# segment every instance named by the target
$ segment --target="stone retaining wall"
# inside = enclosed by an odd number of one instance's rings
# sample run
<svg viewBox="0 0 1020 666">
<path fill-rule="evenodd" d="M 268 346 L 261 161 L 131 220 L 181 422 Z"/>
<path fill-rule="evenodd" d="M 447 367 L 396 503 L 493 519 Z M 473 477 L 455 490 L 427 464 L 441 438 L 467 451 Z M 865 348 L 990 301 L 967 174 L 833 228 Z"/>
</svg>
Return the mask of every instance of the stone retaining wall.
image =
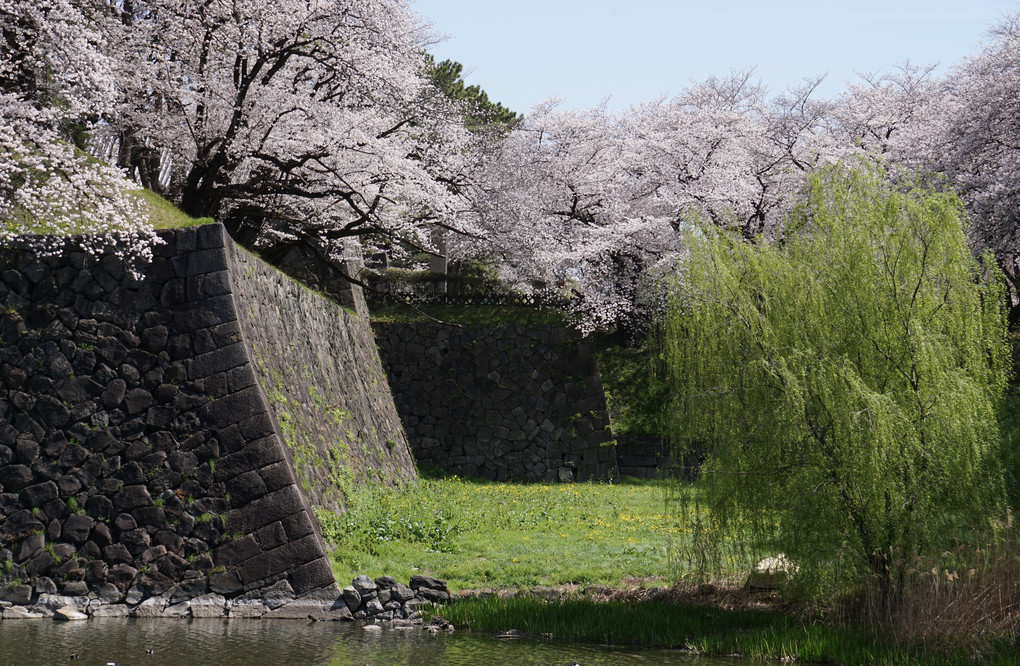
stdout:
<svg viewBox="0 0 1020 666">
<path fill-rule="evenodd" d="M 672 464 L 672 460 L 668 444 L 664 442 L 661 437 L 653 435 L 634 435 L 622 434 L 617 436 L 617 457 L 620 475 L 638 478 L 660 478 L 669 475 Z"/>
<path fill-rule="evenodd" d="M 250 351 L 262 344 L 278 373 L 272 380 L 290 400 L 308 389 L 307 377 L 288 370 L 304 369 L 328 400 L 378 382 L 382 370 L 350 366 L 314 367 L 322 358 L 294 352 L 279 341 L 333 337 L 347 328 L 347 339 L 372 339 L 364 319 L 329 317 L 338 309 L 320 297 L 289 303 L 295 292 L 252 259 L 240 258 L 220 225 L 163 232 L 153 260 L 136 279 L 113 252 L 93 258 L 70 244 L 57 256 L 41 257 L 27 245 L 0 250 L 0 591 L 0 600 L 58 594 L 89 597 L 106 603 L 160 596 L 191 598 L 216 593 L 231 598 L 285 584 L 296 594 L 338 593 L 312 511 L 290 461 L 296 456 L 283 441 L 336 441 L 341 430 L 303 433 L 304 422 L 277 423 Z M 396 423 L 396 414 L 378 419 L 375 393 L 349 401 L 354 432 Z M 330 495 L 319 487 L 324 478 L 306 474 L 301 480 L 315 501 Z M 395 443 L 389 457 L 410 460 L 398 426 L 388 430 Z M 260 338 L 250 333 L 257 325 L 274 332 L 285 318 L 307 330 L 286 329 Z M 368 471 L 375 457 L 351 466 Z M 369 362 L 371 354 L 355 353 L 356 363 Z M 367 405 L 372 414 L 355 413 Z"/>
<path fill-rule="evenodd" d="M 242 250 L 232 246 L 229 255 L 235 282 L 235 295 L 242 332 L 271 411 L 289 451 L 302 489 L 314 506 L 338 511 L 344 506 L 346 493 L 356 484 L 391 484 L 416 478 L 414 462 L 381 365 L 372 330 L 365 320 L 352 310 L 341 308 Z"/>
<path fill-rule="evenodd" d="M 458 327 L 429 323 L 396 324 L 375 322 L 373 326 L 398 410 L 417 461 L 457 474 L 498 480 L 539 481 L 579 481 L 616 478 L 618 470 L 601 378 L 593 354 L 593 344 L 564 328 L 548 326 L 498 325 L 467 325 Z"/>
</svg>

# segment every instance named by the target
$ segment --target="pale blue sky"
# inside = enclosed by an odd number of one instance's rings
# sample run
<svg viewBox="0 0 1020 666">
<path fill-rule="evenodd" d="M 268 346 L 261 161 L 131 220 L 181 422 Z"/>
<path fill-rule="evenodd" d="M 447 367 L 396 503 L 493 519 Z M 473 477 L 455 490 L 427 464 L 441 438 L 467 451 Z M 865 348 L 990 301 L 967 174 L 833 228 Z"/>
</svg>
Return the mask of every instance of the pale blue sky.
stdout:
<svg viewBox="0 0 1020 666">
<path fill-rule="evenodd" d="M 521 113 L 552 95 L 560 98 L 566 108 L 588 108 L 609 95 L 611 108 L 620 108 L 682 90 L 691 80 L 756 65 L 757 75 L 775 94 L 808 76 L 828 73 L 821 92 L 825 97 L 838 93 L 857 72 L 881 71 L 903 62 L 941 64 L 943 68 L 976 50 L 988 29 L 1006 15 L 1020 10 L 1020 1 L 974 0 L 860 0 L 853 2 L 786 0 L 763 2 L 732 0 L 447 0 L 412 0 L 415 10 L 448 39 L 430 49 L 439 60 L 450 58 L 464 63 L 468 83 L 480 85 L 494 99 Z"/>
</svg>

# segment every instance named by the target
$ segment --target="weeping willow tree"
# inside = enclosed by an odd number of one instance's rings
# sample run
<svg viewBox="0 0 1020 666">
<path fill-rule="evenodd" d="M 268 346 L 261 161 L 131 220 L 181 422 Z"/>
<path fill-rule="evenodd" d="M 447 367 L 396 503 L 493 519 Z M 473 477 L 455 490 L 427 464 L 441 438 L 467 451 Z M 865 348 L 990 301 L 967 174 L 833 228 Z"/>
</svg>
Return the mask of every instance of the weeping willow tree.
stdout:
<svg viewBox="0 0 1020 666">
<path fill-rule="evenodd" d="M 950 540 L 989 520 L 1004 498 L 999 457 L 1000 436 L 997 422 L 1009 373 L 1003 283 L 990 256 L 975 261 L 966 244 L 963 207 L 954 195 L 905 185 L 890 187 L 881 168 L 863 164 L 821 171 L 809 181 L 803 205 L 792 214 L 782 242 L 750 244 L 715 228 L 692 231 L 682 277 L 673 284 L 661 337 L 671 392 L 669 421 L 679 453 L 696 446 L 705 451 L 696 486 L 684 507 L 696 520 L 695 548 L 704 556 L 735 540 L 754 546 L 752 555 L 784 553 L 798 568 L 795 581 L 814 595 L 870 588 L 881 592 L 883 609 L 894 603 L 906 570 Z"/>
</svg>

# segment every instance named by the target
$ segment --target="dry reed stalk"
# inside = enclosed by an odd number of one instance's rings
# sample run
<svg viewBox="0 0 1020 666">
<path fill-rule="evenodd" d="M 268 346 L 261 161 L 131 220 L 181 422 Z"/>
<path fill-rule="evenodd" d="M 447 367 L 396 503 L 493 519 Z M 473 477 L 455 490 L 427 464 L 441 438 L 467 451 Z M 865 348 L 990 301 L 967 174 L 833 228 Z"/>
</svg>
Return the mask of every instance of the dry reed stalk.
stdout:
<svg viewBox="0 0 1020 666">
<path fill-rule="evenodd" d="M 916 580 L 909 584 L 886 629 L 897 642 L 961 648 L 980 654 L 995 640 L 1010 639 L 1020 634 L 1020 558 L 1001 551 L 961 573 L 936 567 L 916 576 Z"/>
</svg>

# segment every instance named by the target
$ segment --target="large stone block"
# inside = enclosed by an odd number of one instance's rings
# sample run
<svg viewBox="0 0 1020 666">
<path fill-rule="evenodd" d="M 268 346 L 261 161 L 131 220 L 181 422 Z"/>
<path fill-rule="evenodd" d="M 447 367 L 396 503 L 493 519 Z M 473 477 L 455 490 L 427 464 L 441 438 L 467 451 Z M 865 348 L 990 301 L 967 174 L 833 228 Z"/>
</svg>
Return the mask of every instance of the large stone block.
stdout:
<svg viewBox="0 0 1020 666">
<path fill-rule="evenodd" d="M 26 487 L 21 492 L 22 502 L 28 508 L 42 507 L 47 502 L 59 497 L 59 490 L 57 484 L 52 481 L 46 481 L 46 482 Z"/>
<path fill-rule="evenodd" d="M 252 470 L 234 477 L 226 482 L 227 491 L 230 495 L 233 508 L 241 507 L 255 499 L 264 495 L 268 492 L 265 481 L 257 470 Z"/>
<path fill-rule="evenodd" d="M 218 566 L 230 567 L 234 567 L 262 553 L 262 549 L 252 534 L 239 539 L 232 541 L 217 549 L 213 554 L 214 560 Z"/>
<path fill-rule="evenodd" d="M 127 511 L 152 504 L 152 498 L 146 486 L 140 484 L 123 487 L 113 498 L 114 508 L 118 511 Z"/>
<path fill-rule="evenodd" d="M 201 354 L 185 362 L 185 367 L 190 378 L 199 379 L 230 370 L 249 363 L 242 341 Z"/>
<path fill-rule="evenodd" d="M 183 304 L 174 310 L 174 328 L 184 334 L 189 334 L 201 329 L 213 327 L 236 320 L 232 299 L 230 295 L 224 295 L 205 299 L 196 303 Z"/>
<path fill-rule="evenodd" d="M 80 514 L 71 514 L 64 520 L 61 530 L 61 539 L 76 544 L 82 544 L 88 539 L 93 527 L 95 523 L 94 519 L 86 515 Z"/>
<path fill-rule="evenodd" d="M 308 563 L 325 557 L 321 543 L 316 536 L 310 535 L 300 539 L 292 541 L 269 551 L 264 551 L 240 564 L 237 569 L 243 583 L 263 580 L 279 574 L 286 574 Z M 302 582 L 301 589 L 308 589 Z"/>
<path fill-rule="evenodd" d="M 336 585 L 330 566 L 326 558 L 322 557 L 293 568 L 287 575 L 296 592 L 300 594 L 314 589 L 329 588 Z"/>
<path fill-rule="evenodd" d="M 291 485 L 257 499 L 241 509 L 231 511 L 230 523 L 232 528 L 244 533 L 249 533 L 257 529 L 289 517 L 295 514 L 305 513 L 306 507 L 304 500 L 296 486 Z"/>
<path fill-rule="evenodd" d="M 243 448 L 222 458 L 217 462 L 215 475 L 218 480 L 230 480 L 239 475 L 249 472 L 254 472 L 270 465 L 284 461 L 285 457 L 281 444 L 275 436 L 271 436 L 248 442 Z"/>
<path fill-rule="evenodd" d="M 20 464 L 13 464 L 0 469 L 0 483 L 6 491 L 19 491 L 31 484 L 35 477 L 31 469 L 27 466 Z"/>
<path fill-rule="evenodd" d="M 217 248 L 194 251 L 174 257 L 170 260 L 177 276 L 183 278 L 226 270 L 226 259 L 223 251 Z"/>
<path fill-rule="evenodd" d="M 201 417 L 205 422 L 219 424 L 223 427 L 244 421 L 253 417 L 257 417 L 265 413 L 265 405 L 260 390 L 256 387 L 250 387 L 239 392 L 225 396 L 211 402 L 201 410 Z"/>
</svg>

